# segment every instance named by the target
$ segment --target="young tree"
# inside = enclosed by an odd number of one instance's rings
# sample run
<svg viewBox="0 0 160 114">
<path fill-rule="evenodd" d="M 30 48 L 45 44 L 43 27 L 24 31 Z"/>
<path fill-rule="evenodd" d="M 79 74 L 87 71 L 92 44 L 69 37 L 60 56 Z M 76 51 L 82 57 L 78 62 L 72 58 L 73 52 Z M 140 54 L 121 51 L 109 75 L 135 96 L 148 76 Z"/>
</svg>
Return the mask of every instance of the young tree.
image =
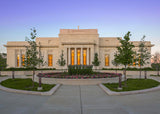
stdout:
<svg viewBox="0 0 160 114">
<path fill-rule="evenodd" d="M 33 71 L 33 88 L 34 86 L 34 79 L 35 71 L 37 67 L 40 63 L 43 63 L 43 58 L 39 57 L 38 58 L 39 52 L 37 49 L 37 45 L 35 41 L 36 35 L 37 35 L 36 30 L 34 27 L 32 30 L 31 28 L 30 40 L 27 36 L 26 39 L 27 43 L 28 41 L 29 46 L 26 46 L 26 55 L 24 63 L 25 63 L 25 67 L 27 68 L 31 68 Z"/>
<path fill-rule="evenodd" d="M 119 42 L 120 40 L 121 46 L 118 46 L 117 49 L 118 50 L 116 54 L 113 56 L 115 57 L 114 60 L 118 63 L 122 65 L 124 65 L 124 72 L 125 84 L 126 86 L 126 79 L 127 81 L 126 76 L 126 68 L 128 65 L 133 63 L 133 60 L 135 52 L 132 50 L 134 47 L 133 43 L 128 41 L 130 41 L 130 37 L 131 35 L 129 31 L 124 37 L 124 39 L 122 39 L 118 38 Z"/>
<path fill-rule="evenodd" d="M 119 65 L 118 61 L 114 59 L 113 61 L 112 59 L 112 63 L 115 67 L 116 65 L 116 74 L 117 72 L 117 68 Z"/>
<path fill-rule="evenodd" d="M 157 71 L 157 76 L 159 76 L 159 72 L 160 64 L 160 53 L 156 52 L 152 57 L 152 62 L 153 60 L 152 67 L 155 68 Z"/>
<path fill-rule="evenodd" d="M 98 53 L 95 53 L 93 62 L 92 63 L 96 68 L 97 71 L 97 67 L 100 65 L 100 61 L 98 59 Z"/>
<path fill-rule="evenodd" d="M 3 69 L 6 68 L 7 64 L 6 63 L 6 58 L 3 57 L 3 53 L 0 53 L 0 77 L 1 75 L 1 71 L 5 70 Z"/>
<path fill-rule="evenodd" d="M 145 45 L 145 37 L 144 35 L 139 44 L 139 49 L 137 53 L 137 58 L 136 56 L 137 60 L 137 63 L 140 68 L 140 73 L 139 78 L 141 78 L 141 67 L 145 65 L 145 64 L 149 64 L 148 60 L 150 59 L 150 53 Z"/>
<path fill-rule="evenodd" d="M 60 56 L 60 59 L 58 59 L 57 63 L 59 66 L 64 67 L 66 63 L 65 59 L 64 58 L 63 49 L 62 52 Z M 63 72 L 63 68 L 62 69 Z"/>
</svg>

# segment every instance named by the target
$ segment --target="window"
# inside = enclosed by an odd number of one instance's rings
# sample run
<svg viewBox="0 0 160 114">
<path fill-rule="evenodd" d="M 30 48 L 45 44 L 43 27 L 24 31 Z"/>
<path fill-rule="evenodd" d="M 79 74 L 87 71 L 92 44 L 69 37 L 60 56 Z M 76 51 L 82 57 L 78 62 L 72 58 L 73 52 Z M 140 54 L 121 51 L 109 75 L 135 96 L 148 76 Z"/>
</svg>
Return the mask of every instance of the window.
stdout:
<svg viewBox="0 0 160 114">
<path fill-rule="evenodd" d="M 25 62 L 24 64 L 25 59 L 25 55 L 23 53 L 22 58 L 22 66 L 25 66 Z"/>
<path fill-rule="evenodd" d="M 19 67 L 19 55 L 17 55 L 17 67 Z"/>
<path fill-rule="evenodd" d="M 139 54 L 139 59 L 138 64 L 139 68 L 141 66 L 140 62 L 141 64 L 141 58 Z"/>
<path fill-rule="evenodd" d="M 71 65 L 74 65 L 74 49 L 71 49 Z"/>
<path fill-rule="evenodd" d="M 136 61 L 135 63 L 136 59 L 135 61 L 136 57 L 135 55 L 133 61 L 133 66 L 136 66 Z"/>
<path fill-rule="evenodd" d="M 52 65 L 53 60 L 52 62 L 53 57 L 50 53 L 48 56 L 48 66 L 52 66 L 53 64 Z"/>
<path fill-rule="evenodd" d="M 77 49 L 77 65 L 80 65 L 81 63 L 80 56 L 81 58 L 81 50 L 79 49 Z"/>
<path fill-rule="evenodd" d="M 83 65 L 86 65 L 87 61 L 87 50 L 85 49 L 83 49 Z"/>
<path fill-rule="evenodd" d="M 105 55 L 105 66 L 109 66 L 109 55 Z"/>
</svg>

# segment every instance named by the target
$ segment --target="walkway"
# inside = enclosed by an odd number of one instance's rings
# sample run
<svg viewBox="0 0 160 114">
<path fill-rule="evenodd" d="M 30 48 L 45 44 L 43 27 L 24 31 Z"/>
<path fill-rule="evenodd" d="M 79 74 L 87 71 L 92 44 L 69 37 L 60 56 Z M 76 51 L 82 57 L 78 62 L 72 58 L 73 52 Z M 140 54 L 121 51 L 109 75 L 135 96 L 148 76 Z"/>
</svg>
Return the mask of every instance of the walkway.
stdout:
<svg viewBox="0 0 160 114">
<path fill-rule="evenodd" d="M 120 96 L 109 96 L 104 93 L 99 87 L 95 85 L 95 86 L 91 85 L 93 86 L 61 86 L 55 94 L 51 96 L 45 96 L 27 95 L 21 94 L 9 93 L 2 91 L 0 91 L 0 113 L 5 114 L 36 114 L 34 113 L 41 114 L 51 114 L 49 113 L 56 114 L 150 114 L 154 113 L 155 114 L 159 114 L 160 108 L 159 110 L 160 104 L 160 91 L 134 95 Z"/>
</svg>

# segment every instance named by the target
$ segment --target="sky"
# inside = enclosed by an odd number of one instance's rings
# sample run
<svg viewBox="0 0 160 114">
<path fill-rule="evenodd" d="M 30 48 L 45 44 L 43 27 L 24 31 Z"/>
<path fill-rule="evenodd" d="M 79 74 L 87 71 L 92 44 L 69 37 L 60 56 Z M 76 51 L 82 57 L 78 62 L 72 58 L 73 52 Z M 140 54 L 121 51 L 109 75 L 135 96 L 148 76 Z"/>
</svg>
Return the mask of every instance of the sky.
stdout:
<svg viewBox="0 0 160 114">
<path fill-rule="evenodd" d="M 99 37 L 123 37 L 129 30 L 132 34 L 131 39 L 133 41 L 140 41 L 144 34 L 146 36 L 145 40 L 150 42 L 156 46 L 152 47 L 151 53 L 160 52 L 160 0 L 0 0 L 0 52 L 6 52 L 6 49 L 2 46 L 9 41 L 25 41 L 25 36 L 30 36 L 31 28 L 35 27 L 37 31 L 37 37 L 58 37 L 59 31 L 61 29 L 77 29 L 77 25 L 81 29 L 98 29 Z"/>
</svg>

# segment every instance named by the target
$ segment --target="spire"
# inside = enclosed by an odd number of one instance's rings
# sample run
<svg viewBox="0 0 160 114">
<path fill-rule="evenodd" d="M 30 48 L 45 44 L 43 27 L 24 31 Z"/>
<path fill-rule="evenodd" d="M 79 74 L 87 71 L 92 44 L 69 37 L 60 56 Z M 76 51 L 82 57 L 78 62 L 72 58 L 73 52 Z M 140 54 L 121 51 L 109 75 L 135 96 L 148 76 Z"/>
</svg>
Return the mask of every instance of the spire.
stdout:
<svg viewBox="0 0 160 114">
<path fill-rule="evenodd" d="M 79 27 L 78 25 L 78 29 L 79 31 Z"/>
</svg>

